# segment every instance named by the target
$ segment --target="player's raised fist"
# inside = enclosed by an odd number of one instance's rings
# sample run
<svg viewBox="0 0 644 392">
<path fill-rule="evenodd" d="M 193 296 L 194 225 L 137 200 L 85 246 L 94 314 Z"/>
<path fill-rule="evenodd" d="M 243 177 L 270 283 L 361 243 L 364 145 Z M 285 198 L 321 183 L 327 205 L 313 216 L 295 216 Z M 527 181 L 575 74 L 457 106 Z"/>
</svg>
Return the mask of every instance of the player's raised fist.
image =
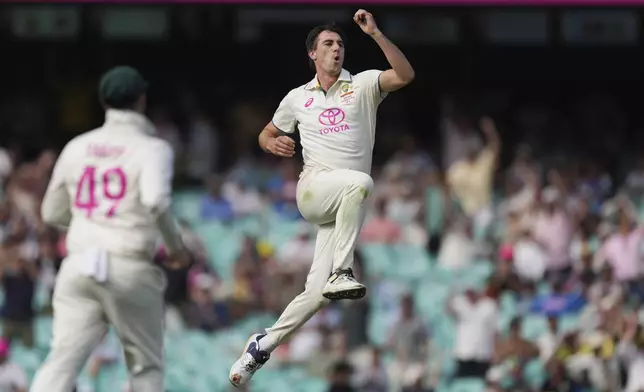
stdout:
<svg viewBox="0 0 644 392">
<path fill-rule="evenodd" d="M 295 154 L 295 144 L 294 140 L 287 136 L 280 136 L 270 140 L 266 148 L 273 154 L 277 156 L 286 157 L 293 157 Z"/>
<path fill-rule="evenodd" d="M 359 9 L 354 15 L 353 19 L 360 27 L 364 32 L 370 35 L 373 35 L 379 32 L 379 30 L 372 14 L 363 9 Z"/>
</svg>

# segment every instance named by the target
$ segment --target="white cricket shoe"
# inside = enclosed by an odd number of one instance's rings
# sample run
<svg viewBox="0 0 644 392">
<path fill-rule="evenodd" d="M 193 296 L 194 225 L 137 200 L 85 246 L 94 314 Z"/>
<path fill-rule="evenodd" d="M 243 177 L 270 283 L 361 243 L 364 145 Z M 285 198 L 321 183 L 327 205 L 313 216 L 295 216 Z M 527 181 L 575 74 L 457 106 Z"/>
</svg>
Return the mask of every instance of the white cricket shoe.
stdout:
<svg viewBox="0 0 644 392">
<path fill-rule="evenodd" d="M 363 298 L 366 293 L 366 286 L 356 281 L 351 268 L 344 270 L 338 270 L 334 272 L 328 280 L 323 290 L 323 296 L 328 299 L 332 300 L 351 299 L 353 300 Z"/>
<path fill-rule="evenodd" d="M 269 353 L 260 349 L 259 340 L 267 335 L 263 334 L 253 334 L 248 340 L 241 356 L 232 366 L 229 373 L 229 379 L 232 385 L 236 387 L 246 384 L 251 379 L 255 372 L 261 368 L 266 363 L 270 357 Z"/>
</svg>

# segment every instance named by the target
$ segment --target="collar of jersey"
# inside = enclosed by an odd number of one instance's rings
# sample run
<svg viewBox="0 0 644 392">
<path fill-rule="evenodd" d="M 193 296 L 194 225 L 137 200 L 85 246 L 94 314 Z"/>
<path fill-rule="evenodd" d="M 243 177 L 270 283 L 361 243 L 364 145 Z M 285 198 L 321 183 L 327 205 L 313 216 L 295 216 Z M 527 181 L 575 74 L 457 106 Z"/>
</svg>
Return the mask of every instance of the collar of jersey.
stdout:
<svg viewBox="0 0 644 392">
<path fill-rule="evenodd" d="M 321 88 L 316 74 L 314 78 L 305 86 L 305 89 L 310 90 L 315 90 Z M 348 82 L 352 81 L 351 75 L 349 71 L 342 69 L 342 70 L 338 79 L 338 81 L 344 81 Z"/>
<path fill-rule="evenodd" d="M 156 130 L 153 124 L 143 115 L 134 111 L 126 110 L 108 109 L 106 112 L 106 124 L 124 124 L 133 125 L 144 133 L 151 135 L 156 135 Z"/>
</svg>

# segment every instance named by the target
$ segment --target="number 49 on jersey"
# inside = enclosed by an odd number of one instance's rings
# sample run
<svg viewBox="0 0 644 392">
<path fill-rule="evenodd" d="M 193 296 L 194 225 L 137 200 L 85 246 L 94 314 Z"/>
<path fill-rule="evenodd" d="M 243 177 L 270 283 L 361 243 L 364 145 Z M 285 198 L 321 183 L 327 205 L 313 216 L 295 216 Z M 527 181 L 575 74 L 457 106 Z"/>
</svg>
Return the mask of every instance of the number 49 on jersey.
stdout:
<svg viewBox="0 0 644 392">
<path fill-rule="evenodd" d="M 102 211 L 106 207 L 105 217 L 110 218 L 114 217 L 119 204 L 125 196 L 128 182 L 126 175 L 122 169 L 118 167 L 108 169 L 100 173 L 98 169 L 94 166 L 86 166 L 83 171 L 80 179 L 78 183 L 74 200 L 74 207 L 86 212 L 88 218 L 92 218 L 96 210 Z M 97 190 L 97 185 L 100 185 L 101 190 Z M 107 204 L 104 208 L 102 204 Z"/>
</svg>

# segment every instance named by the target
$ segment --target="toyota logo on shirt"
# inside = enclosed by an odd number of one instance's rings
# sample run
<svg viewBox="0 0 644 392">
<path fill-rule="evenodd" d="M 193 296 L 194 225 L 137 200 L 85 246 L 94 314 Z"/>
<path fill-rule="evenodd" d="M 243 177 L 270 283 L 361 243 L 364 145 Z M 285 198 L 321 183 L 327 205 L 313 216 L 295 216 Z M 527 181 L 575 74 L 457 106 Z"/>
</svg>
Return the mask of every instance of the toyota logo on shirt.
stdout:
<svg viewBox="0 0 644 392">
<path fill-rule="evenodd" d="M 339 108 L 331 108 L 323 111 L 319 116 L 319 123 L 326 127 L 319 130 L 321 135 L 327 135 L 331 133 L 336 133 L 341 131 L 345 131 L 350 129 L 350 125 L 341 123 L 345 120 L 345 114 L 343 110 Z"/>
<path fill-rule="evenodd" d="M 328 126 L 332 126 L 340 124 L 345 118 L 345 114 L 343 110 L 339 108 L 331 108 L 323 111 L 319 116 L 319 122 L 323 125 Z"/>
</svg>

